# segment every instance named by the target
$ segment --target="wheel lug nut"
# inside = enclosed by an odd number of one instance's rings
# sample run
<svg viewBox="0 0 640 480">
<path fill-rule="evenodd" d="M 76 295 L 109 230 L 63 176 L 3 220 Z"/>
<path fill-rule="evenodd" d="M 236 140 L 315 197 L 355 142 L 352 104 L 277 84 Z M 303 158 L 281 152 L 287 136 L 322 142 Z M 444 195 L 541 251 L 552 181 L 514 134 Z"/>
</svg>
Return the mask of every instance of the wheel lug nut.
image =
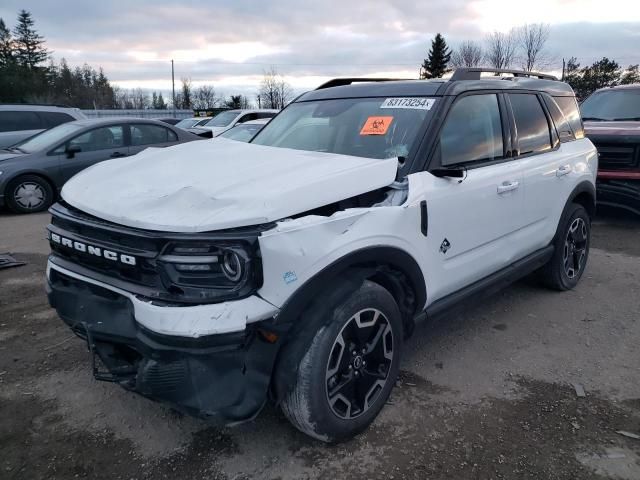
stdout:
<svg viewBox="0 0 640 480">
<path fill-rule="evenodd" d="M 353 356 L 356 356 L 357 353 L 356 350 L 353 350 L 352 353 Z"/>
<path fill-rule="evenodd" d="M 366 350 L 364 347 L 361 352 L 363 354 L 367 353 L 366 352 Z"/>
<path fill-rule="evenodd" d="M 355 376 L 359 376 L 359 372 L 357 370 L 355 373 Z"/>
</svg>

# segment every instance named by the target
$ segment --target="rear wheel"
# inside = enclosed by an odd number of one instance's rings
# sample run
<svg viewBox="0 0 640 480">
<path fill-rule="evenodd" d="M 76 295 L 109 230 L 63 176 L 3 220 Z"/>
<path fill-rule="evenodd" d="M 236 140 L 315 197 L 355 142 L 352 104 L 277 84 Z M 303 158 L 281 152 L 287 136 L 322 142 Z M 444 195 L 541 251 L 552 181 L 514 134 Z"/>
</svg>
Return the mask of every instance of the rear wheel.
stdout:
<svg viewBox="0 0 640 480">
<path fill-rule="evenodd" d="M 591 224 L 589 215 L 583 206 L 576 204 L 572 204 L 563 217 L 562 224 L 557 233 L 554 243 L 555 250 L 553 256 L 541 272 L 543 282 L 549 287 L 558 290 L 568 290 L 574 288 L 580 280 L 587 263 L 590 244 L 590 234 Z"/>
<path fill-rule="evenodd" d="M 350 438 L 367 428 L 383 407 L 397 378 L 403 337 L 401 316 L 395 301 L 389 292 L 378 284 L 367 281 L 342 304 L 332 309 L 326 323 L 317 333 L 301 361 L 292 390 L 285 397 L 282 404 L 284 414 L 296 428 L 313 437 L 326 442 L 335 442 Z"/>
<path fill-rule="evenodd" d="M 23 175 L 10 182 L 5 192 L 7 205 L 11 210 L 17 213 L 31 213 L 43 211 L 49 207 L 53 201 L 54 193 L 50 184 L 44 179 L 36 175 Z"/>
</svg>

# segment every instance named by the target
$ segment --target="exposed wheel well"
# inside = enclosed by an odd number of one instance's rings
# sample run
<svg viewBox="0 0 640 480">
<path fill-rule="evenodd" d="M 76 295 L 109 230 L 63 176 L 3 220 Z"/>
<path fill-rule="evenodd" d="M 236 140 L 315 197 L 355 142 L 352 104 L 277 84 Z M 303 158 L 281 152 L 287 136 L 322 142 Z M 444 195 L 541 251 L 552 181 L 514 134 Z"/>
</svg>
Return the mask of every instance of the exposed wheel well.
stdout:
<svg viewBox="0 0 640 480">
<path fill-rule="evenodd" d="M 367 280 L 377 283 L 391 293 L 397 303 L 403 318 L 403 329 L 406 337 L 413 332 L 415 316 L 426 303 L 426 287 L 422 273 L 416 261 L 407 252 L 391 247 L 374 247 L 355 252 L 324 269 L 297 291 L 286 303 L 275 321 L 290 326 L 276 360 L 271 388 L 271 393 L 276 402 L 282 399 L 288 388 L 301 358 L 317 332 L 323 325 L 332 308 L 340 304 L 354 292 Z"/>
</svg>

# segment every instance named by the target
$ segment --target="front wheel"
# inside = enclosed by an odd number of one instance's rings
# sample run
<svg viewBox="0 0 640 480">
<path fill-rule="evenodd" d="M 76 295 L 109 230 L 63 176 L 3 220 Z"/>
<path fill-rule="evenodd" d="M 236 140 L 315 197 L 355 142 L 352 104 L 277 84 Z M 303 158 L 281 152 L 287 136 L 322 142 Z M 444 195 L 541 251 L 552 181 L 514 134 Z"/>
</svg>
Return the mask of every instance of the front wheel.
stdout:
<svg viewBox="0 0 640 480">
<path fill-rule="evenodd" d="M 590 218 L 585 208 L 577 204 L 572 204 L 561 221 L 561 225 L 554 241 L 555 252 L 546 266 L 542 270 L 542 280 L 548 287 L 562 291 L 574 288 L 579 281 L 585 269 L 587 263 L 590 245 L 590 235 L 591 223 Z"/>
<path fill-rule="evenodd" d="M 14 213 L 33 213 L 45 210 L 53 203 L 54 197 L 54 192 L 51 186 L 46 180 L 39 176 L 35 175 L 23 175 L 10 182 L 5 191 L 6 197 L 7 205 Z"/>
<path fill-rule="evenodd" d="M 389 396 L 398 375 L 403 336 L 401 315 L 394 299 L 388 291 L 376 283 L 365 281 L 361 287 L 344 302 L 331 310 L 326 323 L 317 333 L 301 361 L 293 386 L 282 402 L 282 409 L 285 415 L 296 428 L 317 439 L 331 443 L 350 438 L 367 428 L 379 413 Z"/>
</svg>

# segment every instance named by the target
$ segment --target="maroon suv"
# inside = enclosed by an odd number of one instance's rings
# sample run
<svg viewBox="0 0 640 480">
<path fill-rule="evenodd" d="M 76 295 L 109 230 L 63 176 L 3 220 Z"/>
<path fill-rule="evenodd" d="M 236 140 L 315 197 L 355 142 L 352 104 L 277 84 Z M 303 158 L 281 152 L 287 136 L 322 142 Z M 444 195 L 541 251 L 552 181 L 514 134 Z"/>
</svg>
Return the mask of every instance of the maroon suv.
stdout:
<svg viewBox="0 0 640 480">
<path fill-rule="evenodd" d="M 597 187 L 598 204 L 619 207 L 640 214 L 640 83 L 597 90 L 582 103 L 581 108 L 582 116 L 585 123 L 585 133 L 596 146 L 599 153 L 599 167 Z"/>
</svg>

